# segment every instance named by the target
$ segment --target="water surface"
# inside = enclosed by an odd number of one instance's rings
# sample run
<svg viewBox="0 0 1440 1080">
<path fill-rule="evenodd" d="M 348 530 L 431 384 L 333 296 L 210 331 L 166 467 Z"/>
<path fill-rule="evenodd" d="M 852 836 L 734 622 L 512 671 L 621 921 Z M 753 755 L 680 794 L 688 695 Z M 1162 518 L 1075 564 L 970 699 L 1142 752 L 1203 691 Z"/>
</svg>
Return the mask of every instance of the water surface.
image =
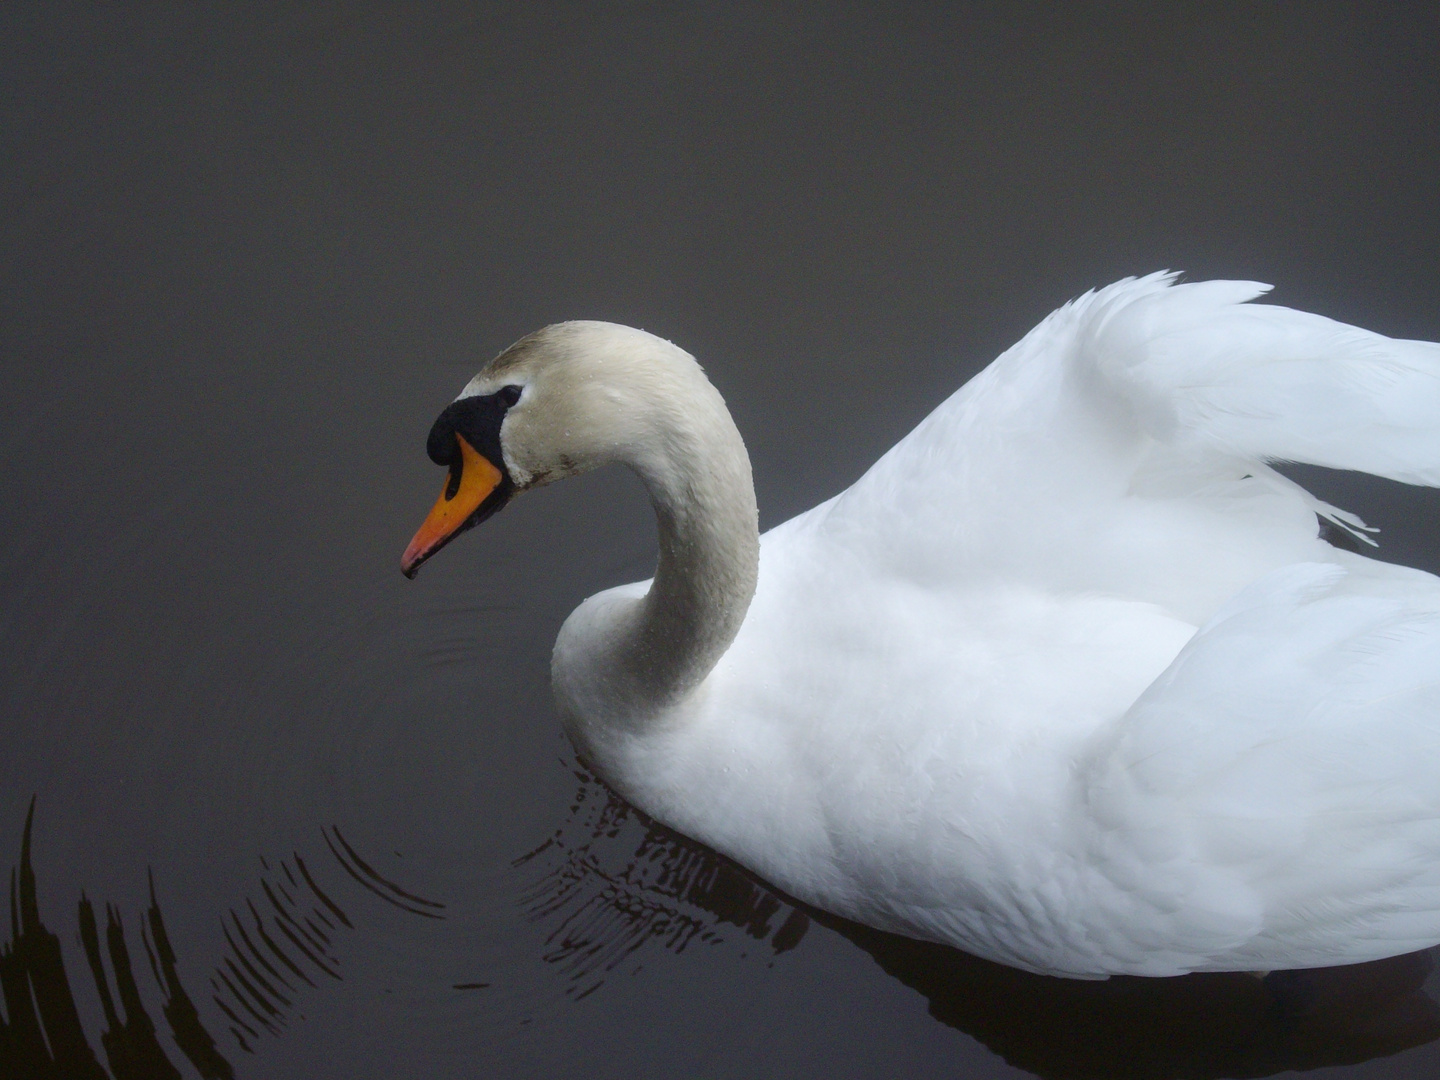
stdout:
<svg viewBox="0 0 1440 1080">
<path fill-rule="evenodd" d="M 11 869 L 0 1060 L 21 1076 L 208 1077 L 1234 1077 L 1327 1067 L 1348 1079 L 1434 1076 L 1440 1064 L 1429 955 L 1263 984 L 1243 975 L 1080 983 L 1029 976 L 807 910 L 618 802 L 574 760 L 548 701 L 548 651 L 562 619 L 586 594 L 651 573 L 654 529 L 634 478 L 609 470 L 527 496 L 404 581 L 397 558 L 443 481 L 422 451 L 429 424 L 483 361 L 523 333 L 558 318 L 611 318 L 670 336 L 701 358 L 746 435 L 766 527 L 837 492 L 932 407 L 1059 302 L 1095 284 L 1163 267 L 1278 282 L 1277 300 L 1403 336 L 1439 339 L 1435 17 L 1337 10 L 1218 12 L 1196 23 L 1146 6 L 1083 19 L 1002 5 L 946 14 L 913 6 L 495 5 L 7 7 L 1 15 L 0 450 L 0 866 Z M 1324 496 L 1382 526 L 1382 555 L 1440 570 L 1440 498 L 1394 484 L 1308 470 Z"/>
</svg>

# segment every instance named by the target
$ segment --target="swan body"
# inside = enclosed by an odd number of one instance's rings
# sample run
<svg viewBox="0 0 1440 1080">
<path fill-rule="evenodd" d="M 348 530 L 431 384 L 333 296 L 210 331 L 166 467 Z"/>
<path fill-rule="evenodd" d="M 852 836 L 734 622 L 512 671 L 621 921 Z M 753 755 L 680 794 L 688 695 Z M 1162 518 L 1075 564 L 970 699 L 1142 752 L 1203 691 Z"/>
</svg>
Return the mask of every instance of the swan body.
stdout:
<svg viewBox="0 0 1440 1080">
<path fill-rule="evenodd" d="M 1335 548 L 1317 535 L 1317 516 L 1363 539 L 1364 525 L 1278 474 L 1266 462 L 1290 459 L 1440 486 L 1440 345 L 1396 340 L 1278 306 L 1248 304 L 1268 287 L 1239 281 L 1175 285 L 1173 275 L 1150 275 L 1091 292 L 1060 309 L 939 407 L 847 491 L 759 537 L 747 456 L 719 395 L 684 351 L 640 331 L 599 323 L 561 323 L 520 341 L 481 372 L 432 431 L 432 454 L 463 478 L 474 471 L 446 447 L 489 442 L 498 485 L 470 495 L 479 521 L 516 491 L 617 460 L 639 472 L 656 507 L 661 547 L 655 579 L 594 595 L 563 624 L 553 656 L 553 685 L 567 730 L 582 754 L 624 797 L 656 818 L 730 856 L 797 898 L 871 926 L 948 944 L 1028 971 L 1076 977 L 1315 967 L 1377 959 L 1440 943 L 1440 578 Z M 406 572 L 460 530 L 447 525 L 416 535 Z"/>
</svg>

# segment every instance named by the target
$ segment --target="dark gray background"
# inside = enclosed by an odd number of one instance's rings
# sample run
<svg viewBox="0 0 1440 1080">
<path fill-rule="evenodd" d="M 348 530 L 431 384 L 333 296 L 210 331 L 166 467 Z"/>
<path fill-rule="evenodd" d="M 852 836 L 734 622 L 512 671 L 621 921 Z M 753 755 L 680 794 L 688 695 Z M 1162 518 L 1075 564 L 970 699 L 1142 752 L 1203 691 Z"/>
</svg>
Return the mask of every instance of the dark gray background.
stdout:
<svg viewBox="0 0 1440 1080">
<path fill-rule="evenodd" d="M 41 915 L 60 939 L 78 1006 L 98 1053 L 101 1013 L 75 933 L 78 897 L 115 904 L 133 935 L 152 872 L 182 975 L 221 1051 L 243 1076 L 1020 1076 L 990 1049 L 1029 1039 L 1022 987 L 990 1035 L 934 1020 L 930 1002 L 837 930 L 817 925 L 783 953 L 721 920 L 709 941 L 680 950 L 649 940 L 584 998 L 555 956 L 554 923 L 526 908 L 533 868 L 511 862 L 567 826 L 578 781 L 547 698 L 549 645 L 565 613 L 598 588 L 649 574 L 654 530 L 636 482 L 609 471 L 527 497 L 404 582 L 397 557 L 442 484 L 422 450 L 429 423 L 481 363 L 522 333 L 561 318 L 604 318 L 649 328 L 696 354 L 732 407 L 754 462 L 763 525 L 773 525 L 840 490 L 953 389 L 1063 300 L 1121 276 L 1164 268 L 1275 282 L 1274 300 L 1403 337 L 1440 338 L 1440 15 L 1434 5 L 530 4 L 5 4 L 0 11 L 0 825 L 0 865 L 14 865 L 31 795 Z M 291 853 L 300 853 L 356 924 L 333 945 L 342 976 L 296 993 L 282 1032 L 235 1043 L 208 980 L 225 958 L 224 922 Z M 1323 494 L 1381 526 L 1385 557 L 1440 565 L 1440 499 L 1398 485 L 1310 471 Z M 445 903 L 445 920 L 412 919 L 360 889 L 330 856 L 323 831 L 334 826 L 407 891 Z M 1435 1046 L 1347 1068 L 1349 1078 L 1434 1075 Z M 140 960 L 136 973 L 158 1019 L 154 982 Z"/>
</svg>

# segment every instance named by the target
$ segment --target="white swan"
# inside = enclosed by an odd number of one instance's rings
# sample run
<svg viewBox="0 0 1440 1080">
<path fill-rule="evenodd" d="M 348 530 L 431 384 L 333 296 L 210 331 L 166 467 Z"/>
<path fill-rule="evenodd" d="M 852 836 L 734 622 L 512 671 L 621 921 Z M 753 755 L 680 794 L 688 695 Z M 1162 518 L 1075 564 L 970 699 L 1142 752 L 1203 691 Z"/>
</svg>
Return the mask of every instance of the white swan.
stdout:
<svg viewBox="0 0 1440 1080">
<path fill-rule="evenodd" d="M 1396 340 L 1283 307 L 1247 304 L 1268 287 L 1243 281 L 1173 285 L 1173 275 L 1154 275 L 1092 292 L 1061 308 L 944 403 L 846 492 L 759 537 L 748 457 L 720 396 L 684 351 L 642 331 L 591 321 L 548 326 L 491 361 L 435 423 L 428 449 L 452 480 L 403 558 L 405 572 L 523 489 L 618 460 L 642 477 L 659 517 L 660 554 L 655 579 L 592 596 L 562 626 L 553 659 L 554 691 L 576 747 L 623 796 L 656 818 L 730 856 L 796 897 L 868 925 L 952 945 L 1029 971 L 1081 977 L 1311 967 L 1378 959 L 1440 942 L 1440 579 L 1342 551 L 1317 537 L 1317 514 L 1354 532 L 1364 527 L 1270 469 L 1267 460 L 1295 460 L 1440 486 L 1440 345 Z"/>
</svg>

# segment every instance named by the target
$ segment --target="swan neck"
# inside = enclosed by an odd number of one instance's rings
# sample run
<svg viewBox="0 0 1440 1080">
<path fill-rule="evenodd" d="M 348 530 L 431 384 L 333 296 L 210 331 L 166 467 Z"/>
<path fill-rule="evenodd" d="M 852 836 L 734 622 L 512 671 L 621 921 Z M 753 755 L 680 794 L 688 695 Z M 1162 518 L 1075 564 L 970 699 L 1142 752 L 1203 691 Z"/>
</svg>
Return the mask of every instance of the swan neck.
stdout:
<svg viewBox="0 0 1440 1080">
<path fill-rule="evenodd" d="M 646 485 L 657 517 L 659 548 L 657 570 L 648 593 L 639 603 L 625 657 L 638 691 L 655 707 L 672 703 L 702 683 L 737 635 L 755 590 L 758 571 L 758 518 L 749 462 L 742 441 L 717 392 L 705 382 L 705 394 L 683 411 L 669 409 L 650 445 L 630 463 Z"/>
</svg>

